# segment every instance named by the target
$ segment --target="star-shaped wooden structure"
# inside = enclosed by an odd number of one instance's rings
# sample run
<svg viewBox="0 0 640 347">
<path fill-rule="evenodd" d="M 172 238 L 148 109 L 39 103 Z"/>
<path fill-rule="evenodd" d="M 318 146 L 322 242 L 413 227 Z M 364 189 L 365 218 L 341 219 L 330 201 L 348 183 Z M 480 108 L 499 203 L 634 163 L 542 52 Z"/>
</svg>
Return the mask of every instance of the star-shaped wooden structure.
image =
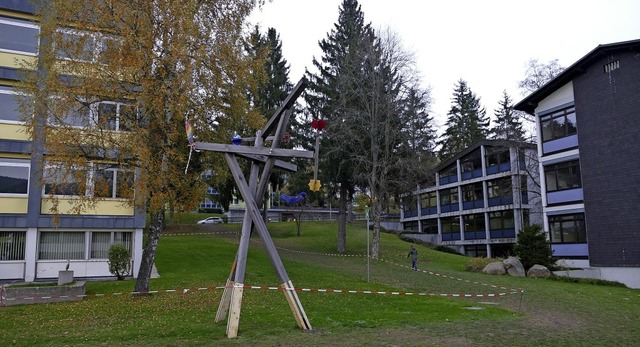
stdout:
<svg viewBox="0 0 640 347">
<path fill-rule="evenodd" d="M 281 287 L 295 318 L 297 324 L 301 329 L 310 330 L 311 326 L 293 285 L 290 280 L 260 212 L 260 208 L 273 168 L 276 167 L 295 172 L 298 168 L 293 164 L 277 158 L 314 158 L 314 153 L 310 151 L 294 150 L 279 148 L 292 113 L 294 103 L 307 86 L 307 80 L 302 78 L 287 97 L 281 106 L 268 121 L 262 130 L 258 131 L 255 138 L 243 138 L 242 143 L 248 143 L 253 142 L 253 146 L 249 146 L 195 142 L 194 149 L 218 152 L 223 153 L 240 192 L 246 204 L 246 208 L 243 223 L 241 237 L 235 260 L 220 303 L 216 317 L 216 322 L 222 321 L 227 315 L 227 337 L 232 338 L 237 337 L 244 284 L 248 247 L 252 227 L 255 227 L 267 251 L 272 264 L 281 282 Z M 237 161 L 238 157 L 251 160 L 250 178 L 246 179 Z M 264 147 L 263 142 L 271 140 L 271 148 Z"/>
</svg>

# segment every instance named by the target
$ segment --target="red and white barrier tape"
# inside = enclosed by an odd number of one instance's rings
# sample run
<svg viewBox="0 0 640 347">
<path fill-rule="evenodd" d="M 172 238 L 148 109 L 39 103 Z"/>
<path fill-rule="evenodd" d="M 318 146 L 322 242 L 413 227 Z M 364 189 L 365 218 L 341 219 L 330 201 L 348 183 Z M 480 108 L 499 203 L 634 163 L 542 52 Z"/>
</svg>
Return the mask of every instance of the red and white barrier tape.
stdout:
<svg viewBox="0 0 640 347">
<path fill-rule="evenodd" d="M 414 292 L 390 291 L 354 290 L 332 289 L 308 288 L 286 288 L 271 286 L 256 286 L 244 285 L 242 289 L 269 290 L 283 291 L 290 290 L 300 292 L 323 293 L 367 294 L 386 295 L 409 296 L 447 297 L 474 298 L 497 297 L 523 293 L 523 290 L 492 293 L 473 294 L 461 293 L 436 293 Z M 86 294 L 36 297 L 27 297 L 5 298 L 4 301 L 27 300 L 49 300 L 79 298 L 91 298 L 130 295 L 132 296 L 141 295 L 173 293 L 181 293 L 182 298 L 186 298 L 186 294 L 190 292 L 207 291 L 223 289 L 226 286 L 217 286 L 213 287 L 186 288 L 176 289 L 158 290 L 146 292 L 119 292 L 107 294 Z M 225 288 L 234 288 L 232 285 Z"/>
</svg>

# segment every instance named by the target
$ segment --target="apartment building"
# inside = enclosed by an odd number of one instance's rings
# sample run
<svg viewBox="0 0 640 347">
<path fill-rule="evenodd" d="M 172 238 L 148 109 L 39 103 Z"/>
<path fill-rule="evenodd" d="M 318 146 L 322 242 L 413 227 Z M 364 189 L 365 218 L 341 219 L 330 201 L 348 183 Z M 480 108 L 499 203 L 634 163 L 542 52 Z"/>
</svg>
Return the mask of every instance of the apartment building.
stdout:
<svg viewBox="0 0 640 347">
<path fill-rule="evenodd" d="M 635 288 L 640 288 L 640 215 L 636 209 L 640 204 L 640 158 L 637 154 L 640 143 L 640 40 L 601 44 L 536 91 L 514 106 L 536 117 L 541 178 L 544 229 L 548 234 L 554 256 L 561 258 L 561 263 L 573 268 L 585 269 L 567 273 L 571 275 L 618 281 Z"/>
<path fill-rule="evenodd" d="M 126 183 L 131 181 L 134 173 L 111 167 L 98 160 L 81 169 L 87 173 L 78 181 L 78 175 L 61 175 L 48 169 L 47 162 L 48 155 L 41 141 L 34 141 L 26 130 L 25 115 L 19 109 L 19 98 L 29 97 L 21 94 L 16 87 L 21 78 L 19 70 L 23 62 L 35 62 L 39 56 L 39 24 L 33 7 L 28 0 L 0 0 L 0 281 L 34 281 L 58 278 L 58 271 L 68 268 L 73 271 L 76 278 L 96 278 L 113 276 L 108 270 L 107 255 L 110 244 L 121 243 L 131 249 L 133 265 L 133 276 L 137 275 L 142 255 L 142 237 L 145 224 L 145 214 L 126 204 L 125 195 L 131 194 L 125 190 L 133 188 Z M 119 116 L 125 112 L 126 106 L 119 102 L 103 102 L 97 103 L 86 111 L 85 117 L 113 117 L 113 131 L 126 131 L 122 122 L 118 123 Z M 98 197 L 96 204 L 79 209 L 73 208 L 73 202 L 80 196 Z M 46 115 L 34 114 L 27 116 L 48 119 Z M 66 183 L 59 186 L 61 180 Z M 104 189 L 98 190 L 100 184 Z"/>
<path fill-rule="evenodd" d="M 420 238 L 437 245 L 445 245 L 456 249 L 461 253 L 471 256 L 499 257 L 511 254 L 519 231 L 526 225 L 540 223 L 541 217 L 537 158 L 534 144 L 500 140 L 487 140 L 479 142 L 438 165 L 419 186 L 415 192 L 403 197 L 401 221 L 405 230 L 414 230 L 420 232 Z"/>
</svg>

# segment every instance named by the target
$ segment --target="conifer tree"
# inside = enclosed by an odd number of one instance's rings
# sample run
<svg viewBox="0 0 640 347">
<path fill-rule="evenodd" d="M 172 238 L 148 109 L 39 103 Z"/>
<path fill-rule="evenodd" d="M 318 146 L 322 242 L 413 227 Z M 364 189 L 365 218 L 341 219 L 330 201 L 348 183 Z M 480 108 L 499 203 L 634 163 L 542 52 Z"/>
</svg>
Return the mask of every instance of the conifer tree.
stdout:
<svg viewBox="0 0 640 347">
<path fill-rule="evenodd" d="M 471 90 L 467 85 L 466 81 L 460 79 L 455 86 L 450 111 L 448 112 L 447 127 L 439 143 L 441 145 L 440 154 L 441 159 L 445 159 L 450 157 L 463 150 L 476 142 L 487 138 L 489 133 L 489 120 L 484 109 L 480 104 L 480 99 Z"/>
<path fill-rule="evenodd" d="M 338 21 L 325 39 L 319 42 L 323 55 L 319 61 L 314 56 L 313 63 L 317 73 L 305 72 L 309 80 L 309 87 L 305 96 L 309 118 L 321 118 L 327 120 L 327 126 L 322 143 L 322 158 L 320 163 L 323 182 L 333 182 L 339 186 L 338 252 L 346 252 L 346 238 L 347 204 L 353 194 L 355 184 L 353 174 L 353 162 L 349 159 L 354 151 L 349 141 L 342 141 L 332 136 L 342 126 L 346 125 L 344 121 L 348 111 L 358 100 L 348 98 L 348 94 L 342 92 L 345 87 L 339 85 L 339 77 L 350 69 L 356 68 L 362 60 L 361 50 L 364 45 L 372 43 L 375 36 L 370 24 L 365 24 L 364 15 L 357 0 L 343 0 L 340 8 Z"/>
<path fill-rule="evenodd" d="M 403 112 L 405 119 L 405 131 L 408 133 L 409 147 L 417 156 L 420 161 L 430 159 L 433 155 L 436 139 L 436 134 L 433 125 L 433 118 L 429 113 L 428 107 L 430 103 L 429 94 L 429 90 L 421 90 L 416 87 L 411 87 L 408 91 L 407 95 L 403 101 Z"/>
<path fill-rule="evenodd" d="M 491 134 L 494 139 L 499 139 L 519 141 L 523 141 L 524 139 L 525 133 L 523 129 L 521 119 L 516 115 L 516 111 L 514 111 L 512 101 L 505 89 L 502 98 L 499 102 L 499 108 L 495 109 L 494 114 L 496 118 L 495 124 L 491 130 Z"/>
</svg>

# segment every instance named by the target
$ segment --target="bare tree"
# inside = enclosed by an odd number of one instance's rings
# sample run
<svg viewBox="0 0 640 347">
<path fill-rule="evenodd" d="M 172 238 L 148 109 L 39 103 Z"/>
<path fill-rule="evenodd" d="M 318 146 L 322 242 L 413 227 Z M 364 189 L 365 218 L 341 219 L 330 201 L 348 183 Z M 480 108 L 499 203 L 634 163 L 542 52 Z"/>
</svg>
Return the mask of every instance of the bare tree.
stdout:
<svg viewBox="0 0 640 347">
<path fill-rule="evenodd" d="M 418 81 L 413 56 L 402 47 L 400 39 L 392 32 L 386 31 L 368 45 L 363 45 L 359 53 L 363 59 L 353 61 L 358 66 L 352 66 L 337 80 L 342 95 L 347 95 L 352 102 L 340 105 L 345 116 L 342 122 L 334 130 L 342 143 L 352 149 L 350 161 L 353 162 L 355 183 L 370 195 L 370 208 L 373 224 L 372 257 L 377 258 L 379 254 L 380 228 L 380 218 L 384 204 L 396 191 L 407 191 L 414 188 L 419 176 L 421 164 L 413 150 L 413 141 L 407 128 L 416 114 L 406 111 L 405 103 L 411 91 L 416 89 Z"/>
<path fill-rule="evenodd" d="M 565 68 L 559 64 L 558 59 L 554 59 L 545 64 L 544 63 L 540 63 L 538 59 L 531 58 L 526 64 L 525 78 L 518 82 L 518 86 L 521 90 L 521 95 L 525 96 L 534 92 L 561 73 Z M 521 111 L 514 111 L 515 115 L 529 122 L 535 122 L 535 119 L 530 115 Z"/>
<path fill-rule="evenodd" d="M 528 61 L 526 65 L 525 78 L 518 82 L 518 86 L 521 90 L 521 94 L 524 96 L 532 93 L 542 87 L 542 86 L 562 72 L 565 68 L 559 64 L 558 59 L 554 59 L 545 64 L 544 63 L 540 63 L 538 59 L 533 59 L 533 58 Z"/>
</svg>

